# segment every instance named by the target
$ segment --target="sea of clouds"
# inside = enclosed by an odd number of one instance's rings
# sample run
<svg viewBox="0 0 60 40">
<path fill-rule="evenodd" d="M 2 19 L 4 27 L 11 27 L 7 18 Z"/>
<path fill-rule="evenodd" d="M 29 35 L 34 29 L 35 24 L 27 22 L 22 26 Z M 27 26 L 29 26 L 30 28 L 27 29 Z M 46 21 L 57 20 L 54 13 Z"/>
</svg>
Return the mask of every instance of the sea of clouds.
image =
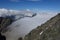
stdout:
<svg viewBox="0 0 60 40">
<path fill-rule="evenodd" d="M 52 14 L 51 12 L 50 13 L 49 12 L 47 13 L 47 12 L 42 12 L 40 13 L 41 12 L 37 13 L 37 15 L 33 17 L 30 18 L 30 17 L 25 17 L 14 22 L 9 26 L 9 30 L 5 33 L 2 34 L 6 36 L 7 40 L 17 40 L 19 37 L 23 37 L 27 34 L 33 29 L 36 28 L 37 26 L 40 26 L 41 24 L 45 23 L 46 21 L 49 20 L 50 18 L 56 15 L 56 13 L 55 14 L 54 13 Z M 21 11 L 21 10 L 8 10 L 8 9 L 5 9 L 3 8 L 3 9 L 0 9 L 0 17 L 2 15 L 4 16 L 4 15 L 16 15 L 16 14 L 24 14 L 25 15 L 27 13 L 28 14 L 28 13 L 34 13 L 30 11 L 30 12 L 27 11 Z M 51 14 L 50 14 L 51 13 Z"/>
</svg>

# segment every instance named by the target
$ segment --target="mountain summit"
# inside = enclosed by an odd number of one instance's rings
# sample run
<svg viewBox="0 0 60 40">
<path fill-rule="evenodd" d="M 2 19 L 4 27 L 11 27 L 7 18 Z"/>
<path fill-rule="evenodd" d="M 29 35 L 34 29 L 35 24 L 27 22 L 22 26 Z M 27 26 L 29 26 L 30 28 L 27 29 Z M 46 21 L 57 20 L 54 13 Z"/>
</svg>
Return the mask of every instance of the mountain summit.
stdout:
<svg viewBox="0 0 60 40">
<path fill-rule="evenodd" d="M 24 40 L 60 40 L 60 13 L 57 13 L 59 14 L 53 17 L 45 23 L 40 26 L 38 26 L 38 27 L 34 29 L 24 37 Z"/>
</svg>

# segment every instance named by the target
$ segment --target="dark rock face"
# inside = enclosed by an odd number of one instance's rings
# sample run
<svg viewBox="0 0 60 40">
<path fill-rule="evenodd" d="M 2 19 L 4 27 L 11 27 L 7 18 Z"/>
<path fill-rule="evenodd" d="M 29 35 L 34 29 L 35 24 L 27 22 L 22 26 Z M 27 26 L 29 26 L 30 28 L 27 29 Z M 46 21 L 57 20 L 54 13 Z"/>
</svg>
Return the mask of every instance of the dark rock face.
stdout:
<svg viewBox="0 0 60 40">
<path fill-rule="evenodd" d="M 57 14 L 60 15 L 60 13 Z"/>
<path fill-rule="evenodd" d="M 60 40 L 60 14 L 59 14 L 55 16 L 49 20 L 45 23 L 40 26 L 39 26 L 35 29 L 34 29 L 28 34 L 24 37 L 24 40 Z"/>
<path fill-rule="evenodd" d="M 7 17 L 6 18 L 2 17 L 0 17 L 0 32 L 4 32 L 3 31 L 5 32 L 5 30 L 7 27 L 8 26 L 13 22 L 13 20 Z"/>
<path fill-rule="evenodd" d="M 17 39 L 19 40 L 23 40 L 21 36 L 20 38 Z"/>
<path fill-rule="evenodd" d="M 0 40 L 6 40 L 6 37 L 0 33 Z"/>
<path fill-rule="evenodd" d="M 0 18 L 0 24 L 1 24 L 3 19 L 5 18 L 1 17 Z"/>
</svg>

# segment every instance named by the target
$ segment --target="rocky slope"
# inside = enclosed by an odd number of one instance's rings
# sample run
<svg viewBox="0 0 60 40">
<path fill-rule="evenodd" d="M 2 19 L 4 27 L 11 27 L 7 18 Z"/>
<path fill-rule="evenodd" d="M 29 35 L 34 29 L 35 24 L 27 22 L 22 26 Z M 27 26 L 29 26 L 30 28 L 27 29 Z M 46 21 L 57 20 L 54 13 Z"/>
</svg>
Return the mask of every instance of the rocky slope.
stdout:
<svg viewBox="0 0 60 40">
<path fill-rule="evenodd" d="M 60 12 L 59 14 L 55 16 L 49 20 L 45 23 L 40 26 L 38 26 L 38 27 L 34 29 L 24 37 L 24 40 L 60 40 Z"/>
</svg>

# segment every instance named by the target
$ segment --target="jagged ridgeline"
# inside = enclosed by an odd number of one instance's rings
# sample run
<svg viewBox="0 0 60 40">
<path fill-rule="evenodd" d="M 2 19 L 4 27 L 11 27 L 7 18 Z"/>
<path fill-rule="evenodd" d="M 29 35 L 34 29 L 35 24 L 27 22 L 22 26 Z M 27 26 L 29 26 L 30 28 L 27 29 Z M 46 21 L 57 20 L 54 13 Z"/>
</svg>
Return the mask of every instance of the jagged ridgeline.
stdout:
<svg viewBox="0 0 60 40">
<path fill-rule="evenodd" d="M 55 16 L 49 20 L 45 23 L 40 26 L 39 26 L 35 29 L 34 29 L 24 37 L 24 40 L 60 40 L 60 12 L 59 14 Z"/>
</svg>

